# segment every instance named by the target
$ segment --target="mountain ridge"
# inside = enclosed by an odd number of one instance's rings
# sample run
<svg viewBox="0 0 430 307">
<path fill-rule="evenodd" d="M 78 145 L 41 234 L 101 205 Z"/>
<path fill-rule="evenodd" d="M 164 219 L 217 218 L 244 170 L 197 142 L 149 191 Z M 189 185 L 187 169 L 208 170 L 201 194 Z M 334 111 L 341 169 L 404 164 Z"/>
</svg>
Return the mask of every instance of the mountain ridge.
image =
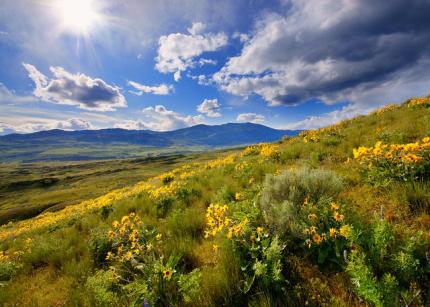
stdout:
<svg viewBox="0 0 430 307">
<path fill-rule="evenodd" d="M 271 128 L 263 125 L 251 123 L 228 123 L 217 125 L 208 125 L 202 124 L 170 131 L 138 130 L 118 128 L 112 128 L 68 131 L 68 130 L 55 129 L 23 134 L 16 133 L 0 136 L 0 145 L 9 145 L 26 143 L 27 145 L 34 144 L 39 144 L 59 145 L 67 142 L 102 143 L 120 143 L 140 145 L 166 147 L 169 146 L 185 146 L 198 145 L 214 147 L 232 146 L 246 144 L 275 141 L 286 135 L 293 136 L 298 134 L 301 130 L 283 130 Z"/>
</svg>

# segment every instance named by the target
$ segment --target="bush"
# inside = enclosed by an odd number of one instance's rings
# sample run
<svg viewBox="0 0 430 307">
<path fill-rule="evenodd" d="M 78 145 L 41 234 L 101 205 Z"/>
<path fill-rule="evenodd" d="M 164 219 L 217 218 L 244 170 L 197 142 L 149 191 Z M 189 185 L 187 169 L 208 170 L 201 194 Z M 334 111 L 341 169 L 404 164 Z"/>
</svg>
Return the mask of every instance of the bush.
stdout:
<svg viewBox="0 0 430 307">
<path fill-rule="evenodd" d="M 179 290 L 185 303 L 190 304 L 197 305 L 201 301 L 202 297 L 201 288 L 202 274 L 200 269 L 196 269 L 191 272 L 187 274 L 180 275 L 178 282 Z"/>
<path fill-rule="evenodd" d="M 0 281 L 7 281 L 11 280 L 22 266 L 14 262 L 14 261 L 7 260 L 5 261 L 0 261 Z"/>
<path fill-rule="evenodd" d="M 118 300 L 114 291 L 119 289 L 116 279 L 114 275 L 111 271 L 98 270 L 96 274 L 88 278 L 85 284 L 85 289 L 89 292 L 91 300 L 91 306 L 118 306 Z"/>
<path fill-rule="evenodd" d="M 112 206 L 104 206 L 100 209 L 100 213 L 103 219 L 106 220 L 109 216 L 110 214 L 113 210 Z"/>
<path fill-rule="evenodd" d="M 300 227 L 299 210 L 306 198 L 310 202 L 316 203 L 336 197 L 343 188 L 343 182 L 337 175 L 330 171 L 320 170 L 312 170 L 308 168 L 301 168 L 293 171 L 285 171 L 278 176 L 268 175 L 265 180 L 260 199 L 260 204 L 262 212 L 267 224 L 274 228 L 275 231 L 282 235 L 287 231 L 300 231 Z"/>
<path fill-rule="evenodd" d="M 92 231 L 89 243 L 90 250 L 95 267 L 100 267 L 106 264 L 106 258 L 107 254 L 111 249 L 111 243 L 107 235 L 107 231 L 101 230 Z"/>
<path fill-rule="evenodd" d="M 357 233 L 352 236 L 352 243 L 355 247 L 355 251 L 350 254 L 347 269 L 358 295 L 376 306 L 398 306 L 400 302 L 408 302 L 412 300 L 419 305 L 422 303 L 420 293 L 425 293 L 428 286 L 428 281 L 424 274 L 425 269 L 422 264 L 428 261 L 418 258 L 418 244 L 421 235 L 404 239 L 398 237 L 389 223 L 383 220 L 379 220 L 374 222 L 371 226 Z"/>
</svg>

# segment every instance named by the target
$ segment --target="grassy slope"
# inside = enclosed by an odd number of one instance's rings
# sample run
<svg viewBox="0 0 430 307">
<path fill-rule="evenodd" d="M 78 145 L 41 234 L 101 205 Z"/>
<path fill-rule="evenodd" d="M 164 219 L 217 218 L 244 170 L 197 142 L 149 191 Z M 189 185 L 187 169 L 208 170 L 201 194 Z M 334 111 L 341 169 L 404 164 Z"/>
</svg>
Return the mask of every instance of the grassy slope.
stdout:
<svg viewBox="0 0 430 307">
<path fill-rule="evenodd" d="M 100 196 L 111 190 L 121 188 L 149 178 L 178 166 L 178 165 L 192 161 L 204 161 L 215 157 L 216 153 L 186 155 L 173 155 L 149 158 L 132 159 L 86 162 L 42 162 L 27 164 L 20 164 L 16 163 L 2 164 L 0 171 L 0 224 L 13 220 L 19 220 L 35 216 L 46 210 L 55 211 L 82 201 Z"/>
<path fill-rule="evenodd" d="M 48 306 L 57 305 L 90 304 L 84 285 L 87 277 L 92 275 L 96 269 L 92 261 L 88 241 L 95 230 L 106 231 L 111 223 L 133 210 L 141 215 L 145 224 L 156 227 L 166 238 L 163 242 L 166 253 L 182 253 L 184 261 L 183 266 L 192 268 L 200 267 L 204 277 L 202 287 L 204 298 L 201 304 L 210 305 L 230 304 L 234 302 L 263 305 L 263 299 L 257 295 L 245 299 L 239 294 L 240 274 L 233 255 L 224 241 L 219 242 L 223 247 L 218 255 L 212 251 L 212 242 L 202 239 L 205 222 L 205 210 L 210 203 L 219 200 L 226 201 L 237 192 L 243 193 L 246 200 L 233 206 L 250 205 L 257 195 L 266 174 L 302 165 L 332 170 L 344 177 L 349 187 L 341 194 L 341 199 L 350 205 L 352 214 L 349 218 L 370 221 L 383 204 L 390 223 L 401 235 L 408 236 L 420 230 L 424 233 L 422 240 L 430 243 L 430 223 L 429 208 L 414 211 L 407 205 L 402 185 L 383 189 L 376 188 L 365 183 L 359 173 L 359 164 L 347 160 L 352 157 L 352 148 L 360 146 L 372 146 L 378 139 L 388 143 L 401 143 L 412 142 L 430 133 L 430 109 L 415 109 L 404 107 L 378 115 L 363 116 L 350 121 L 341 129 L 343 137 L 327 137 L 321 142 L 304 144 L 300 137 L 280 143 L 281 162 L 262 161 L 259 157 L 238 157 L 234 163 L 206 170 L 202 165 L 192 166 L 199 171 L 186 182 L 188 187 L 198 192 L 187 205 L 177 200 L 167 213 L 161 216 L 139 185 L 127 188 L 103 200 L 103 205 L 110 205 L 113 210 L 105 220 L 100 213 L 101 203 L 94 206 L 87 203 L 71 207 L 70 214 L 58 213 L 42 215 L 35 219 L 3 227 L 0 232 L 2 250 L 23 250 L 25 245 L 24 240 L 28 237 L 33 238 L 32 252 L 21 257 L 23 267 L 10 283 L 0 289 L 0 300 L 11 304 Z M 346 275 L 340 272 L 322 272 L 307 259 L 290 257 L 290 261 L 295 263 L 295 273 L 309 289 L 307 293 L 312 293 L 322 302 L 329 302 L 333 294 L 340 305 L 360 305 L 360 300 L 352 292 L 352 286 Z M 245 162 L 252 167 L 245 172 L 235 171 L 235 165 Z M 149 179 L 155 185 L 159 184 L 156 179 Z M 122 303 L 127 304 L 127 297 L 122 297 Z M 264 303 L 269 305 L 270 297 Z M 250 178 L 254 180 L 251 185 Z"/>
</svg>

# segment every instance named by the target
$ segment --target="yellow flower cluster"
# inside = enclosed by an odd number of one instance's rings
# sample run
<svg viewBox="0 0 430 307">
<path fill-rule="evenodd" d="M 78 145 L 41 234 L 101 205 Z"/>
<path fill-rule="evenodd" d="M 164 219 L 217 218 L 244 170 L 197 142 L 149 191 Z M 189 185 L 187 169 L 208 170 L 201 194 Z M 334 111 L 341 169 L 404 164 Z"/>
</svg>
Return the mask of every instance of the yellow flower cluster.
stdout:
<svg viewBox="0 0 430 307">
<path fill-rule="evenodd" d="M 230 239 L 234 237 L 240 237 L 243 233 L 245 228 L 249 222 L 247 218 L 244 218 L 241 222 L 237 222 L 232 220 L 227 216 L 228 210 L 228 205 L 212 204 L 207 208 L 206 219 L 206 223 L 207 227 L 204 233 L 205 240 L 211 236 L 214 237 L 219 233 L 226 229 L 227 231 L 227 238 Z M 262 227 L 261 232 L 262 234 Z"/>
<path fill-rule="evenodd" d="M 407 104 L 408 104 L 408 107 L 421 106 L 430 106 L 430 96 L 428 97 L 418 97 L 410 99 Z"/>
<path fill-rule="evenodd" d="M 259 153 L 260 151 L 259 146 L 257 145 L 252 145 L 254 146 L 249 146 L 244 149 L 240 154 L 241 157 L 252 155 L 255 155 Z"/>
<path fill-rule="evenodd" d="M 278 145 L 267 143 L 262 143 L 255 145 L 246 147 L 241 153 L 240 156 L 242 157 L 252 155 L 259 155 L 263 157 L 264 158 L 272 158 L 276 159 L 279 158 L 280 151 Z"/>
<path fill-rule="evenodd" d="M 152 189 L 148 191 L 149 197 L 150 195 L 151 200 L 156 202 L 165 199 L 169 198 L 174 196 L 178 190 L 182 185 L 182 183 L 177 181 L 173 181 L 165 185 L 160 186 Z"/>
<path fill-rule="evenodd" d="M 316 143 L 320 141 L 323 135 L 340 135 L 341 129 L 346 127 L 349 121 L 348 120 L 344 120 L 330 126 L 324 127 L 318 129 L 312 130 L 308 130 L 302 131 L 299 135 L 299 137 L 302 137 L 304 143 L 308 143 L 311 142 Z"/>
<path fill-rule="evenodd" d="M 219 204 L 212 204 L 207 208 L 206 217 L 206 221 L 207 227 L 204 237 L 207 238 L 210 236 L 214 237 L 226 227 L 230 225 L 231 220 L 227 216 L 228 206 Z"/>
<path fill-rule="evenodd" d="M 112 241 L 112 250 L 107 253 L 106 260 L 111 261 L 127 262 L 131 261 L 144 252 L 152 250 L 152 244 L 145 240 L 141 234 L 142 224 L 140 217 L 134 213 L 129 213 L 131 214 L 122 217 L 121 221 L 114 221 L 112 224 L 112 229 L 108 231 L 109 240 Z"/>
<path fill-rule="evenodd" d="M 378 109 L 371 113 L 371 115 L 381 115 L 389 111 L 393 111 L 401 107 L 400 105 L 396 104 L 388 104 L 383 107 Z"/>
<path fill-rule="evenodd" d="M 240 222 L 236 224 L 232 223 L 234 224 L 228 229 L 227 236 L 228 239 L 232 239 L 234 235 L 235 238 L 240 237 L 243 233 L 244 229 L 248 223 L 249 222 L 247 218 L 245 218 Z"/>
<path fill-rule="evenodd" d="M 340 236 L 346 238 L 348 238 L 350 234 L 350 226 L 346 224 L 342 225 L 339 228 L 339 223 L 343 222 L 344 216 L 339 213 L 340 205 L 331 201 L 329 210 L 331 217 L 329 221 L 325 223 L 323 222 L 324 218 L 321 216 L 319 216 L 315 213 L 311 213 L 307 216 L 311 226 L 304 228 L 303 233 L 308 237 L 304 243 L 310 248 L 314 245 L 319 245 L 326 241 L 330 240 L 334 240 Z"/>
<path fill-rule="evenodd" d="M 279 146 L 272 144 L 266 143 L 262 143 L 264 144 L 260 144 L 260 156 L 262 156 L 264 158 L 278 159 L 280 154 Z"/>
<path fill-rule="evenodd" d="M 318 132 L 317 130 L 309 130 L 307 131 L 303 131 L 298 135 L 302 137 L 303 137 L 303 141 L 305 144 L 309 142 L 313 142 L 315 143 L 319 141 Z"/>
<path fill-rule="evenodd" d="M 236 154 L 230 154 L 225 157 L 221 158 L 211 161 L 206 164 L 206 169 L 211 169 L 218 168 L 230 165 L 236 162 L 237 156 Z"/>
<path fill-rule="evenodd" d="M 404 163 L 417 163 L 425 159 L 429 159 L 430 141 L 430 137 L 426 137 L 419 141 L 414 143 L 402 144 L 392 144 L 390 145 L 384 144 L 380 141 L 376 143 L 374 147 L 365 147 L 363 146 L 353 150 L 353 154 L 354 158 L 360 161 L 365 162 L 371 162 L 377 159 L 386 159 L 392 162 L 397 163 L 403 162 Z"/>
</svg>

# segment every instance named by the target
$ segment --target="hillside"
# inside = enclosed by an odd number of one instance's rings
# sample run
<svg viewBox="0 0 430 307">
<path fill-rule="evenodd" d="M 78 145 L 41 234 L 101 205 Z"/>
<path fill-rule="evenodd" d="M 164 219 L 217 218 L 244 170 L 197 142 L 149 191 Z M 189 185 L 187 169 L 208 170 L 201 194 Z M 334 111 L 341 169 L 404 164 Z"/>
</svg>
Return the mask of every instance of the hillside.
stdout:
<svg viewBox="0 0 430 307">
<path fill-rule="evenodd" d="M 162 171 L 136 183 L 119 187 L 93 199 L 88 199 L 55 212 L 46 212 L 32 218 L 4 225 L 0 229 L 0 301 L 7 306 L 50 306 L 54 305 L 109 306 L 230 306 L 234 305 L 267 306 L 430 306 L 430 97 L 407 100 L 403 105 L 389 105 L 371 114 L 344 121 L 322 129 L 305 131 L 294 137 L 233 150 L 210 153 L 217 157 L 208 160 L 209 154 L 201 154 L 198 160 L 178 161 L 174 168 Z M 197 126 L 172 132 L 172 139 L 188 139 L 190 133 L 195 143 L 205 142 L 217 147 L 218 138 L 226 138 L 225 142 L 232 142 L 235 136 L 227 132 L 208 133 L 208 127 Z M 49 137 L 49 132 L 40 134 Z"/>
<path fill-rule="evenodd" d="M 206 125 L 198 125 L 173 131 L 160 132 L 147 130 L 106 129 L 96 130 L 66 131 L 57 129 L 26 134 L 11 134 L 0 137 L 0 161 L 21 161 L 28 162 L 57 160 L 64 161 L 124 158 L 172 154 L 186 153 L 224 147 L 228 147 L 251 144 L 261 142 L 272 142 L 280 139 L 285 135 L 292 136 L 296 135 L 301 131 L 293 130 L 277 130 L 262 125 L 249 123 L 232 123 L 228 124 L 210 126 Z"/>
</svg>

